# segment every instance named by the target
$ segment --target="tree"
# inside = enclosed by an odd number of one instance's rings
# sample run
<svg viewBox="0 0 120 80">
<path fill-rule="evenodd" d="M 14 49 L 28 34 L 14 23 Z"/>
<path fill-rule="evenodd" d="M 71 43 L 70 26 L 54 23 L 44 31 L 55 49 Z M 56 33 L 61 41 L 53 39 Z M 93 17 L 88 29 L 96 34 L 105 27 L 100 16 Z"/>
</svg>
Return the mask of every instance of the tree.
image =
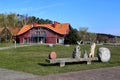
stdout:
<svg viewBox="0 0 120 80">
<path fill-rule="evenodd" d="M 18 21 L 17 15 L 15 13 L 12 13 L 8 14 L 0 14 L 0 26 L 3 27 L 15 27 Z"/>
<path fill-rule="evenodd" d="M 116 43 L 120 43 L 120 38 L 119 37 L 115 37 L 115 41 Z"/>
<path fill-rule="evenodd" d="M 88 35 L 89 41 L 94 42 L 96 41 L 97 35 L 94 33 L 88 32 Z"/>
<path fill-rule="evenodd" d="M 84 42 L 82 43 L 87 42 L 87 43 L 90 42 L 88 43 L 95 42 L 96 41 L 97 35 L 94 33 L 88 32 L 88 28 L 86 27 L 80 27 L 79 34 L 80 40 Z"/>
<path fill-rule="evenodd" d="M 17 15 L 14 13 L 9 14 L 7 16 L 8 26 L 13 27 L 15 27 L 18 21 Z"/>
<path fill-rule="evenodd" d="M 0 14 L 0 26 L 3 27 L 7 27 L 8 23 L 7 16 L 7 14 Z"/>
<path fill-rule="evenodd" d="M 11 39 L 12 34 L 11 33 L 7 27 L 4 27 L 4 28 L 0 34 L 0 42 L 9 42 Z"/>
<path fill-rule="evenodd" d="M 87 27 L 80 27 L 79 33 L 80 41 L 81 39 L 84 43 L 84 41 L 88 41 L 88 31 L 87 33 L 88 29 Z"/>
<path fill-rule="evenodd" d="M 29 16 L 28 19 L 28 23 L 26 24 L 31 24 L 35 22 L 38 23 L 39 18 L 37 18 L 34 16 Z"/>
<path fill-rule="evenodd" d="M 110 39 L 115 39 L 113 38 L 115 37 L 112 38 L 111 36 L 110 38 L 108 34 L 103 34 L 99 33 L 101 34 L 98 33 L 97 36 L 97 40 L 100 44 L 102 42 L 103 43 L 107 43 L 111 42 Z M 113 40 L 111 41 L 114 42 Z"/>
<path fill-rule="evenodd" d="M 28 22 L 28 16 L 26 15 L 17 14 L 18 20 L 20 25 L 21 24 L 23 26 L 27 24 Z"/>
<path fill-rule="evenodd" d="M 48 19 L 44 19 L 33 16 L 22 15 L 18 14 L 18 16 L 19 24 L 23 26 L 24 25 L 29 24 L 33 24 L 34 22 L 40 24 L 52 24 L 54 22 Z"/>
<path fill-rule="evenodd" d="M 69 33 L 65 38 L 65 44 L 76 44 L 79 39 L 79 37 L 77 29 L 72 29 Z"/>
<path fill-rule="evenodd" d="M 47 24 L 52 24 L 54 22 L 48 19 L 46 19 L 45 22 Z"/>
</svg>

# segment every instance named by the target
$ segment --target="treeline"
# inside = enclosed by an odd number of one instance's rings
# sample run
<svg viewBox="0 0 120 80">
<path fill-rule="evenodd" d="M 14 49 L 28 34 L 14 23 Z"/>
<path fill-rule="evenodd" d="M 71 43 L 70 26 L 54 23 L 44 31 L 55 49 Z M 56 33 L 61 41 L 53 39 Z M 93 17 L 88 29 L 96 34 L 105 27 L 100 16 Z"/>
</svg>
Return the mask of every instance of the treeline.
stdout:
<svg viewBox="0 0 120 80">
<path fill-rule="evenodd" d="M 79 30 L 75 29 L 72 29 L 66 37 L 65 40 L 65 44 L 92 44 L 90 43 L 95 42 L 99 44 L 102 43 L 120 43 L 120 36 L 115 36 L 110 34 L 98 33 L 94 33 L 88 32 L 88 28 L 86 27 L 80 27 L 80 29 Z"/>
<path fill-rule="evenodd" d="M 15 30 L 16 27 L 22 28 L 24 25 L 29 24 L 33 24 L 34 22 L 40 24 L 53 24 L 53 21 L 48 19 L 44 19 L 33 16 L 24 15 L 13 13 L 6 14 L 4 13 L 0 13 L 0 28 L 3 28 L 2 31 L 0 29 L 0 42 L 5 41 L 5 42 L 7 41 L 8 42 L 12 40 L 13 38 L 12 36 L 14 35 L 15 36 L 12 30 Z M 77 42 L 80 43 L 89 43 L 93 42 L 100 43 L 119 43 L 120 41 L 120 37 L 118 36 L 116 36 L 108 34 L 98 33 L 94 33 L 88 32 L 88 28 L 84 27 L 80 27 L 80 29 L 79 30 L 75 29 L 72 28 L 72 29 L 68 35 L 66 36 L 65 41 L 66 44 L 76 44 Z"/>
<path fill-rule="evenodd" d="M 98 42 L 107 43 L 120 43 L 120 36 L 117 36 L 109 34 L 97 33 L 96 32 L 97 36 L 97 40 Z"/>
<path fill-rule="evenodd" d="M 0 16 L 0 27 L 17 27 L 15 26 L 20 27 L 21 27 L 26 24 L 31 24 L 35 22 L 39 24 L 49 24 L 47 23 L 51 24 L 54 22 L 48 19 L 44 19 L 33 16 L 28 16 L 27 14 L 25 15 L 18 14 L 14 13 L 4 14 L 6 13 L 1 13 Z"/>
</svg>

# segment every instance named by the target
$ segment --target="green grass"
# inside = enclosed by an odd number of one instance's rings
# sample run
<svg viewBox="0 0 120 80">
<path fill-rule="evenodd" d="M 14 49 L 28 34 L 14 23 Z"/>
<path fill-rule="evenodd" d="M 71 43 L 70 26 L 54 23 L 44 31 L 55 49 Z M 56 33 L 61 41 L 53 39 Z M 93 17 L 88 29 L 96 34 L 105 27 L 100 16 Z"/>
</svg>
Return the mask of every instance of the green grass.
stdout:
<svg viewBox="0 0 120 80">
<path fill-rule="evenodd" d="M 11 43 L 0 43 L 0 49 L 2 47 L 6 47 L 13 46 L 15 44 Z"/>
<path fill-rule="evenodd" d="M 63 58 L 72 57 L 72 53 L 75 45 L 70 45 L 72 46 L 68 47 L 61 45 L 56 45 L 52 47 L 48 47 L 47 45 L 34 45 L 32 46 L 24 47 L 5 50 L 0 51 L 0 67 L 3 68 L 11 69 L 13 70 L 26 72 L 38 75 L 43 75 L 56 74 L 70 72 L 83 70 L 99 68 L 107 67 L 120 66 L 120 47 L 106 46 L 105 47 L 109 48 L 112 56 L 110 61 L 106 63 L 98 62 L 92 62 L 92 64 L 90 65 L 85 64 L 87 63 L 67 63 L 65 67 L 61 68 L 60 69 L 59 64 L 51 64 L 46 62 L 45 60 L 48 56 L 48 55 L 51 51 L 55 51 L 57 53 L 57 57 L 59 58 Z M 84 50 L 85 50 L 89 51 L 90 47 L 91 46 L 85 45 L 81 45 L 82 54 Z M 96 50 L 96 52 L 98 48 L 102 46 L 97 46 Z"/>
<path fill-rule="evenodd" d="M 8 47 L 15 46 L 15 43 L 0 43 L 0 48 L 4 47 Z M 16 42 L 16 46 L 23 45 L 28 45 L 26 44 L 17 44 Z"/>
</svg>

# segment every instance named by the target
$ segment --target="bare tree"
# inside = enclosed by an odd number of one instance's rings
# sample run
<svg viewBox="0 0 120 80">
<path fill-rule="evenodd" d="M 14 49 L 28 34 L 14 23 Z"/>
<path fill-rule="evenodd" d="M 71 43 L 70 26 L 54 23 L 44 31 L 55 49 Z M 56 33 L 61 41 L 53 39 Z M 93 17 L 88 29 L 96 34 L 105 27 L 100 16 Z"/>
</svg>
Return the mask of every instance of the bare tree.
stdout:
<svg viewBox="0 0 120 80">
<path fill-rule="evenodd" d="M 15 13 L 11 13 L 7 15 L 8 25 L 11 27 L 15 27 L 17 25 L 18 19 L 16 14 Z"/>
<path fill-rule="evenodd" d="M 84 41 L 87 41 L 87 35 L 88 37 L 87 33 L 88 29 L 87 27 L 80 27 L 79 34 L 80 40 L 82 40 L 84 44 Z"/>
<path fill-rule="evenodd" d="M 90 42 L 89 43 L 97 41 L 96 40 L 97 35 L 94 33 L 88 32 L 88 27 L 80 27 L 79 34 L 80 40 L 84 42 L 82 43 L 86 42 Z"/>
</svg>

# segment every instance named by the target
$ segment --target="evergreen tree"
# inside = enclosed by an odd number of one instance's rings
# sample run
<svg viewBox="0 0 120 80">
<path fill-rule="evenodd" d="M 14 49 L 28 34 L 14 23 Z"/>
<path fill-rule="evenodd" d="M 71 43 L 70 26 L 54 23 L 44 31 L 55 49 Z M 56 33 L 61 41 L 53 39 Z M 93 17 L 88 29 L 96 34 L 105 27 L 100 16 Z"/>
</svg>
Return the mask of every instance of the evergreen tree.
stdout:
<svg viewBox="0 0 120 80">
<path fill-rule="evenodd" d="M 77 29 L 72 29 L 69 33 L 65 38 L 65 44 L 77 44 L 77 42 L 79 39 L 79 37 Z"/>
</svg>

